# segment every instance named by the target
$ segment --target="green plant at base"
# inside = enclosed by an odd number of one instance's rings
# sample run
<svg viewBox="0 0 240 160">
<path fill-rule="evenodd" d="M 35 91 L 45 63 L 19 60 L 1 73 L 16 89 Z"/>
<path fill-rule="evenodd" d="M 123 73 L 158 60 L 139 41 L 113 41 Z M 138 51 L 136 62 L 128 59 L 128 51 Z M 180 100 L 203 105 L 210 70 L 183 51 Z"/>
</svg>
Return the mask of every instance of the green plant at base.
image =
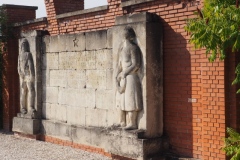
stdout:
<svg viewBox="0 0 240 160">
<path fill-rule="evenodd" d="M 232 156 L 231 160 L 240 160 L 240 134 L 235 131 L 235 130 L 231 128 L 227 128 L 227 132 L 229 136 L 230 137 L 225 138 L 224 141 L 225 144 L 223 148 L 221 149 L 225 151 L 228 156 Z"/>
<path fill-rule="evenodd" d="M 206 54 L 209 55 L 209 61 L 214 62 L 218 58 L 223 61 L 227 55 L 227 51 L 230 50 L 235 53 L 240 51 L 240 10 L 238 4 L 238 0 L 205 0 L 203 9 L 198 9 L 196 14 L 200 15 L 197 18 L 189 19 L 185 28 L 189 32 L 191 33 L 190 42 L 194 44 L 196 48 L 206 48 Z M 238 64 L 235 71 L 236 77 L 232 84 L 240 84 L 240 64 Z M 240 89 L 236 92 L 240 94 Z"/>
</svg>

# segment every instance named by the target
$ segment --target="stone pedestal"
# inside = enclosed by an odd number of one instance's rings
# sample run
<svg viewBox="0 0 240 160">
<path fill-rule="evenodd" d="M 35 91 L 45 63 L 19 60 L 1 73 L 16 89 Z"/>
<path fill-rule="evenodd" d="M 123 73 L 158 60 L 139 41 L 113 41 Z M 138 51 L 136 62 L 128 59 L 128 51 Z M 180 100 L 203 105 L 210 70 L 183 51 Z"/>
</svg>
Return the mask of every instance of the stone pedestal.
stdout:
<svg viewBox="0 0 240 160">
<path fill-rule="evenodd" d="M 109 128 L 86 127 L 80 126 L 75 126 L 67 125 L 66 123 L 56 122 L 48 120 L 42 120 L 42 127 L 43 129 L 41 134 L 47 135 L 53 137 L 77 143 L 104 149 L 104 151 L 112 154 L 139 160 L 146 160 L 153 155 L 157 153 L 162 153 L 167 147 L 167 141 L 162 138 L 156 138 L 148 139 L 144 138 L 144 130 L 136 130 L 126 131 L 120 128 L 111 127 Z"/>
<path fill-rule="evenodd" d="M 12 130 L 15 132 L 16 132 L 32 135 L 36 135 L 40 133 L 40 128 L 41 120 L 37 119 L 33 119 L 18 117 L 14 117 L 13 122 L 13 126 Z"/>
</svg>

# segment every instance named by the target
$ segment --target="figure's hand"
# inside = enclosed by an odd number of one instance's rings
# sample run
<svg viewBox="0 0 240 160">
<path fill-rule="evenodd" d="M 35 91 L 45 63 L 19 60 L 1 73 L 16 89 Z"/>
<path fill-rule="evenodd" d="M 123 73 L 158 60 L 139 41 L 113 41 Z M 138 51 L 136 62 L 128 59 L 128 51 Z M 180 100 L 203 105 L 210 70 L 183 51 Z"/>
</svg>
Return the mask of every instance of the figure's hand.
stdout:
<svg viewBox="0 0 240 160">
<path fill-rule="evenodd" d="M 126 78 L 126 74 L 125 76 L 124 72 L 122 72 L 117 76 L 117 80 L 120 81 L 122 79 Z"/>
</svg>

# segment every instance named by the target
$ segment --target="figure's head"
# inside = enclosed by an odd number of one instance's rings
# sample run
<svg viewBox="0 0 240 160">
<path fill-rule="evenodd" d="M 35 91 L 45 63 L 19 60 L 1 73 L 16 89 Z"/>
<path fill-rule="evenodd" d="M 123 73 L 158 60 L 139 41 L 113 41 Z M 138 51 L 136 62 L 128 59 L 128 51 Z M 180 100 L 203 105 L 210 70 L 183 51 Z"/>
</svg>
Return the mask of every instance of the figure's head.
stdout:
<svg viewBox="0 0 240 160">
<path fill-rule="evenodd" d="M 127 25 L 124 29 L 124 38 L 128 40 L 133 40 L 136 36 L 136 35 L 132 27 L 128 26 Z"/>
<path fill-rule="evenodd" d="M 24 52 L 29 52 L 30 51 L 29 47 L 29 43 L 27 39 L 25 37 L 22 41 L 21 47 L 21 51 Z"/>
</svg>

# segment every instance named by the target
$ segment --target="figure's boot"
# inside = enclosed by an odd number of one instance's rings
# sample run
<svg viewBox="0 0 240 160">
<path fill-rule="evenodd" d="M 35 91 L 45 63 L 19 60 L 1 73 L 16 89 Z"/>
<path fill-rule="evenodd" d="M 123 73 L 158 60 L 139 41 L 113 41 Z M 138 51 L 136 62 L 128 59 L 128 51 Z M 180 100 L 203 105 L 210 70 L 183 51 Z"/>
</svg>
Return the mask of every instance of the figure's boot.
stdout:
<svg viewBox="0 0 240 160">
<path fill-rule="evenodd" d="M 21 112 L 22 114 L 26 114 L 27 113 L 27 109 L 22 107 L 21 108 Z"/>
<path fill-rule="evenodd" d="M 26 100 L 25 98 L 26 94 L 24 90 L 23 90 L 20 97 L 20 104 L 21 108 L 20 112 L 23 114 L 26 114 L 27 113 Z"/>
<path fill-rule="evenodd" d="M 120 122 L 120 127 L 125 127 L 126 125 L 126 112 L 122 110 L 120 110 L 120 116 L 119 114 Z"/>
<path fill-rule="evenodd" d="M 36 116 L 36 110 L 35 109 L 31 107 L 31 109 L 30 114 L 32 119 L 38 118 Z"/>
<path fill-rule="evenodd" d="M 135 111 L 131 111 L 133 112 L 128 112 L 127 115 L 128 113 L 129 123 L 124 129 L 126 130 L 130 130 L 137 129 L 137 112 Z"/>
</svg>

